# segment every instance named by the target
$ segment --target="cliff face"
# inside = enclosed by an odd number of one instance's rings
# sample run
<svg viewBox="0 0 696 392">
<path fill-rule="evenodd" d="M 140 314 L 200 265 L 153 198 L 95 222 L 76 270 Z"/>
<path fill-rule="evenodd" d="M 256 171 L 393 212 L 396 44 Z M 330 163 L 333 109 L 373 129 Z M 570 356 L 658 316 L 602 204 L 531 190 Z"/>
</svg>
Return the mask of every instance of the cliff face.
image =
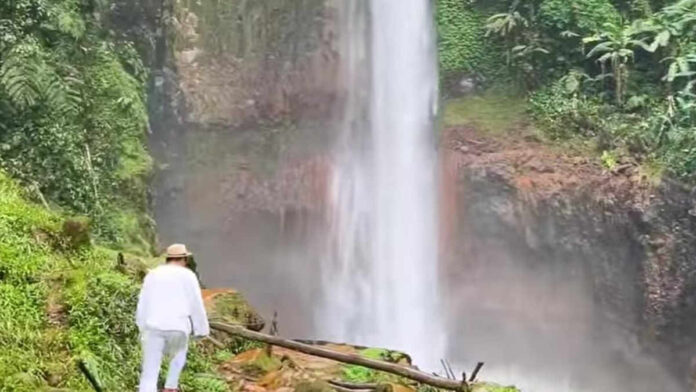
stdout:
<svg viewBox="0 0 696 392">
<path fill-rule="evenodd" d="M 609 326 L 634 344 L 635 353 L 648 353 L 658 358 L 685 383 L 696 345 L 693 333 L 696 327 L 696 244 L 693 240 L 696 229 L 693 196 L 687 188 L 667 181 L 652 186 L 636 167 L 626 166 L 611 172 L 587 159 L 565 152 L 552 150 L 536 142 L 513 137 L 507 140 L 488 138 L 466 128 L 450 129 L 443 151 L 446 169 L 446 220 L 449 224 L 445 238 L 451 258 L 447 266 L 454 286 L 482 279 L 491 279 L 490 284 L 472 283 L 477 287 L 483 287 L 481 308 L 486 308 L 486 291 L 499 300 L 494 274 L 500 273 L 497 279 L 505 279 L 504 271 L 514 271 L 504 291 L 511 294 L 508 300 L 515 301 L 516 285 L 525 286 L 525 295 L 533 301 L 519 306 L 504 304 L 541 324 L 562 326 L 564 337 L 570 330 L 586 328 L 591 332 Z"/>
<path fill-rule="evenodd" d="M 215 1 L 164 0 L 159 10 L 159 27 L 151 36 L 155 39 L 150 113 L 152 127 L 151 146 L 159 166 L 152 186 L 154 210 L 162 242 L 186 241 L 202 259 L 202 279 L 214 285 L 233 285 L 244 291 L 267 313 L 280 308 L 295 309 L 295 315 L 281 315 L 285 327 L 298 333 L 307 331 L 311 302 L 293 287 L 295 280 L 276 276 L 284 274 L 301 274 L 314 266 L 290 263 L 286 230 L 303 210 L 314 208 L 328 176 L 326 163 L 315 153 L 327 144 L 322 141 L 330 132 L 326 122 L 332 118 L 338 94 L 339 68 L 336 31 L 338 2 L 330 0 L 300 0 L 296 1 L 252 0 Z"/>
<path fill-rule="evenodd" d="M 188 107 L 186 121 L 195 123 L 232 126 L 290 119 L 325 116 L 330 112 L 335 95 L 335 90 L 338 55 L 335 46 L 335 13 L 326 0 L 306 0 L 282 2 L 270 0 L 204 1 L 175 0 L 173 4 L 173 54 L 181 91 Z"/>
</svg>

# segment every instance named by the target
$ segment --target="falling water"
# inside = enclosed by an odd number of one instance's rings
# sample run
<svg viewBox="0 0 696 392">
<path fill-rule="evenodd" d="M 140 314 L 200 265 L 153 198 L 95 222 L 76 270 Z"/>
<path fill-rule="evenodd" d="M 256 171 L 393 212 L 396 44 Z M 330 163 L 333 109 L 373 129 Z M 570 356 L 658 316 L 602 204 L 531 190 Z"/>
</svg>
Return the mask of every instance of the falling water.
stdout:
<svg viewBox="0 0 696 392">
<path fill-rule="evenodd" d="M 434 364 L 441 354 L 441 334 L 438 312 L 436 186 L 435 171 L 436 154 L 433 122 L 437 101 L 437 70 L 430 0 L 356 0 L 343 3 L 345 35 L 342 50 L 345 82 L 348 91 L 341 140 L 337 149 L 337 164 L 333 184 L 331 250 L 323 272 L 325 302 L 317 322 L 322 333 L 336 339 L 408 351 L 422 365 Z"/>
</svg>

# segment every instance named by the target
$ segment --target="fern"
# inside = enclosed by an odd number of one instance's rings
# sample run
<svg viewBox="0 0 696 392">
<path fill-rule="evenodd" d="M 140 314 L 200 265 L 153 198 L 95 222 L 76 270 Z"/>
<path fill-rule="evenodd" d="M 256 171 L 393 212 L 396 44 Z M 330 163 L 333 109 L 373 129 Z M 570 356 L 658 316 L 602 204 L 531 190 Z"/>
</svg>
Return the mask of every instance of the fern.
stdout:
<svg viewBox="0 0 696 392">
<path fill-rule="evenodd" d="M 74 115 L 79 113 L 82 102 L 82 90 L 83 84 L 82 80 L 74 76 L 61 77 L 58 73 L 48 71 L 44 73 L 45 77 L 45 81 L 41 87 L 41 92 L 45 103 L 58 113 L 65 115 Z"/>
<path fill-rule="evenodd" d="M 43 67 L 43 61 L 38 54 L 40 48 L 34 43 L 23 43 L 17 45 L 6 54 L 0 67 L 0 84 L 13 105 L 21 108 L 25 108 L 33 106 L 38 102 L 41 95 L 41 75 Z"/>
<path fill-rule="evenodd" d="M 55 67 L 45 60 L 46 56 L 42 51 L 41 47 L 32 42 L 26 42 L 15 46 L 5 57 L 0 70 L 0 83 L 12 105 L 20 109 L 24 109 L 41 104 L 63 115 L 78 113 L 82 102 L 82 81 L 76 76 L 77 72 L 74 68 L 67 68 L 65 73 L 69 76 L 62 77 L 58 72 Z"/>
</svg>

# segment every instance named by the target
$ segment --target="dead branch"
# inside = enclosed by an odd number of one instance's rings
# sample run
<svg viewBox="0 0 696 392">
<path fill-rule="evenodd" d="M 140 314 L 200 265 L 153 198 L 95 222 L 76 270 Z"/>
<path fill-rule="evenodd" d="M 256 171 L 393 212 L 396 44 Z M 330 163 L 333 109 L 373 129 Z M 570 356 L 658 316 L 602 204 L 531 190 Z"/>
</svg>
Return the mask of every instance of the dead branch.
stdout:
<svg viewBox="0 0 696 392">
<path fill-rule="evenodd" d="M 372 392 L 375 390 L 373 389 L 352 389 L 344 387 L 330 383 L 330 385 L 335 391 L 340 392 Z"/>
<path fill-rule="evenodd" d="M 465 378 L 461 381 L 451 380 L 426 373 L 400 365 L 366 358 L 356 354 L 347 354 L 308 345 L 295 341 L 248 330 L 242 326 L 236 325 L 232 325 L 216 322 L 210 322 L 211 328 L 244 338 L 282 347 L 310 355 L 322 357 L 344 363 L 367 367 L 375 370 L 382 371 L 406 378 L 441 389 L 464 392 L 469 392 L 470 388 Z"/>
<path fill-rule="evenodd" d="M 330 380 L 329 383 L 333 385 L 353 390 L 373 390 L 377 388 L 377 384 L 373 383 L 354 383 L 338 380 Z"/>
<path fill-rule="evenodd" d="M 226 347 L 224 344 L 214 338 L 210 336 L 207 336 L 209 337 L 204 338 L 219 349 L 225 349 Z"/>
<path fill-rule="evenodd" d="M 483 362 L 478 362 L 473 372 L 469 381 L 472 382 L 474 382 L 477 376 L 484 364 Z"/>
</svg>

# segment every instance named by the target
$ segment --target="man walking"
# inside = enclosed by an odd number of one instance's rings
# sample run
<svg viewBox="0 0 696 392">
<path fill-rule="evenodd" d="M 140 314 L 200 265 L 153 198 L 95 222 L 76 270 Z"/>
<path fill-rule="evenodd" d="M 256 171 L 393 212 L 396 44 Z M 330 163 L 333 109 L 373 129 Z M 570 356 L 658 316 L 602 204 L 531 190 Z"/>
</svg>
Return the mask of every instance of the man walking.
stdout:
<svg viewBox="0 0 696 392">
<path fill-rule="evenodd" d="M 197 277 L 190 269 L 186 268 L 187 258 L 191 255 L 183 244 L 173 244 L 167 250 L 166 263 L 149 272 L 145 278 L 140 294 L 136 316 L 136 322 L 140 331 L 143 349 L 143 360 L 139 392 L 157 392 L 157 383 L 163 356 L 167 354 L 171 356 L 168 374 L 163 392 L 178 392 L 178 381 L 186 361 L 189 334 L 197 338 L 209 335 L 209 327 L 200 287 Z"/>
</svg>

